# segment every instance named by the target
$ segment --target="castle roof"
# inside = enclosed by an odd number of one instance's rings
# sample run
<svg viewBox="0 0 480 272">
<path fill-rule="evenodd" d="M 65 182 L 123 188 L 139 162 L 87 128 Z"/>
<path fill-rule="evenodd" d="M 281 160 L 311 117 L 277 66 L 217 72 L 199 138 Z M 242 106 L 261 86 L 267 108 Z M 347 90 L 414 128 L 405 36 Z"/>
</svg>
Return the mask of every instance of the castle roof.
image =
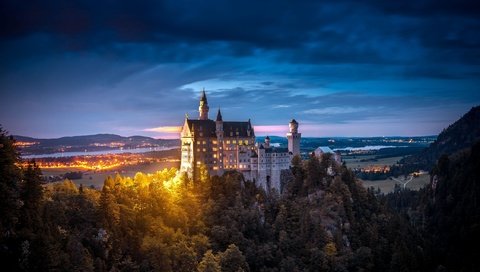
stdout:
<svg viewBox="0 0 480 272">
<path fill-rule="evenodd" d="M 224 138 L 235 137 L 253 137 L 254 133 L 253 129 L 248 121 L 246 122 L 234 122 L 231 121 L 227 122 L 223 122 Z M 191 120 L 186 120 L 190 130 L 197 135 L 202 132 L 203 137 L 216 137 L 216 125 L 215 121 L 209 119 L 207 120 Z M 248 130 L 250 130 L 250 135 L 248 135 Z"/>
<path fill-rule="evenodd" d="M 315 152 L 322 153 L 329 153 L 333 154 L 335 153 L 330 147 L 326 146 L 322 146 L 318 147 L 316 150 L 315 148 Z"/>
<path fill-rule="evenodd" d="M 216 132 L 215 134 L 216 127 L 216 123 L 212 120 L 193 120 L 187 119 L 189 120 L 186 120 L 190 130 L 192 132 L 198 136 L 200 132 L 201 133 L 203 134 L 203 137 L 216 137 Z"/>
<path fill-rule="evenodd" d="M 216 121 L 223 121 L 220 109 L 219 107 L 217 114 Z"/>
<path fill-rule="evenodd" d="M 249 122 L 248 122 L 227 121 L 229 122 L 223 122 L 224 137 L 233 137 L 237 136 L 242 137 L 249 137 L 254 136 L 254 132 Z M 250 135 L 248 135 L 248 130 L 250 130 Z"/>
</svg>

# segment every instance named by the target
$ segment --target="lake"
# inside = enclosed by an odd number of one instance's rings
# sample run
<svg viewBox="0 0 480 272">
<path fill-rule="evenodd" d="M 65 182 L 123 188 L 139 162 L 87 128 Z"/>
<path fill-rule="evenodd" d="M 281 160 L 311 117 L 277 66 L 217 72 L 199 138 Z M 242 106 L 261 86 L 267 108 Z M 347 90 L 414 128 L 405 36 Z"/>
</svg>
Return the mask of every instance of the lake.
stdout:
<svg viewBox="0 0 480 272">
<path fill-rule="evenodd" d="M 145 148 L 123 149 L 117 149 L 98 151 L 73 152 L 62 152 L 47 154 L 40 154 L 20 156 L 24 159 L 49 158 L 62 157 L 87 156 L 91 156 L 109 154 L 113 154 L 136 153 L 143 153 L 157 151 L 161 151 L 175 149 L 180 147 L 175 146 L 171 147 L 155 147 Z"/>
</svg>

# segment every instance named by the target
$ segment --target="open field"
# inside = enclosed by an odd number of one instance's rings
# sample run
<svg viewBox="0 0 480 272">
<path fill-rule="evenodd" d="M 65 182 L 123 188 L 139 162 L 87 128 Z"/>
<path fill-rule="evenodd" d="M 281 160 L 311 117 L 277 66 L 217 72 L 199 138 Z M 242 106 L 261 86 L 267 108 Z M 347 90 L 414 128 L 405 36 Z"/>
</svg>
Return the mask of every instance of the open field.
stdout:
<svg viewBox="0 0 480 272">
<path fill-rule="evenodd" d="M 375 155 L 359 155 L 355 156 L 346 156 L 341 159 L 346 163 L 347 167 L 352 168 L 366 168 L 372 166 L 388 166 L 393 165 L 403 158 L 403 156 L 390 157 L 377 159 L 376 161 L 369 161 L 370 159 L 374 159 Z M 393 178 L 387 178 L 389 179 L 372 181 L 370 180 L 361 180 L 365 187 L 370 187 L 379 188 L 384 193 L 388 193 L 393 191 L 395 184 L 399 184 L 403 187 L 401 183 L 397 181 Z M 422 175 L 422 176 L 414 178 L 409 182 L 407 183 L 406 188 L 414 190 L 418 190 L 430 182 L 430 175 Z M 365 160 L 367 161 L 360 161 Z"/>
<path fill-rule="evenodd" d="M 99 189 L 103 186 L 104 181 L 107 176 L 114 176 L 117 172 L 123 176 L 127 176 L 132 177 L 138 172 L 151 173 L 172 167 L 179 168 L 180 162 L 177 162 L 161 162 L 157 163 L 147 164 L 132 166 L 128 166 L 113 170 L 99 171 L 86 171 L 79 169 L 72 168 L 54 169 L 50 169 L 42 170 L 43 174 L 47 176 L 52 175 L 62 175 L 67 172 L 76 171 L 80 171 L 84 173 L 82 179 L 71 180 L 77 185 L 83 184 L 83 186 L 92 186 Z"/>
<path fill-rule="evenodd" d="M 382 158 L 375 161 L 360 161 L 363 160 L 369 160 L 375 158 L 375 155 L 367 155 L 365 156 L 348 156 L 342 157 L 342 160 L 346 162 L 347 167 L 352 168 L 362 168 L 374 165 L 381 166 L 393 165 L 403 158 L 403 156 L 396 157 Z"/>
<path fill-rule="evenodd" d="M 385 180 L 369 181 L 365 180 L 361 180 L 363 184 L 365 187 L 369 187 L 380 188 L 381 192 L 386 193 L 392 192 L 396 183 L 403 187 L 403 185 L 396 181 L 392 179 L 387 179 Z M 423 175 L 412 179 L 406 186 L 406 188 L 408 188 L 412 190 L 418 190 L 430 182 L 430 175 Z"/>
</svg>

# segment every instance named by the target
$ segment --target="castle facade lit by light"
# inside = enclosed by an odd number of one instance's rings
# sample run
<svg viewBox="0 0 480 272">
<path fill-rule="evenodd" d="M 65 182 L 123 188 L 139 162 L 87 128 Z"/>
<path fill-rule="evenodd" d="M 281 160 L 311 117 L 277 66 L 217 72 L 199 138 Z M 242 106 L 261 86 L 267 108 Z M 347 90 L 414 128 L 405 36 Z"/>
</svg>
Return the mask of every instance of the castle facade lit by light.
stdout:
<svg viewBox="0 0 480 272">
<path fill-rule="evenodd" d="M 281 192 L 281 174 L 290 169 L 292 157 L 300 154 L 300 147 L 301 133 L 298 133 L 298 122 L 293 119 L 289 124 L 289 130 L 287 134 L 288 148 L 275 147 L 270 145 L 270 137 L 266 137 L 264 143 L 256 143 L 254 128 L 250 121 L 224 121 L 220 109 L 219 109 L 215 120 L 209 119 L 209 106 L 205 92 L 203 89 L 199 105 L 199 119 L 190 119 L 186 116 L 181 132 L 181 162 L 180 171 L 185 173 L 194 178 L 199 175 L 201 169 L 207 169 L 210 175 L 220 175 L 229 170 L 236 170 L 242 173 L 246 179 L 254 181 L 256 185 L 266 190 L 275 189 Z"/>
</svg>

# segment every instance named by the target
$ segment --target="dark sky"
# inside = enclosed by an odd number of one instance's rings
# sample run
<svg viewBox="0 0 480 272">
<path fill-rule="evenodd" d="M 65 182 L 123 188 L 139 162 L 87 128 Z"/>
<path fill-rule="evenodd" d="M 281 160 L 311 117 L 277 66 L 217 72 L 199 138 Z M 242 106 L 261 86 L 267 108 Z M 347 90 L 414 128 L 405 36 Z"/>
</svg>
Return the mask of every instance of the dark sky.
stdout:
<svg viewBox="0 0 480 272">
<path fill-rule="evenodd" d="M 252 120 L 258 135 L 283 135 L 289 120 L 295 117 L 300 123 L 300 130 L 307 136 L 354 136 L 429 135 L 436 134 L 480 102 L 480 1 L 379 1 L 269 1 L 253 0 L 231 1 L 62 1 L 14 1 L 0 2 L 0 92 L 0 124 L 11 133 L 39 137 L 53 137 L 99 133 L 114 133 L 122 135 L 145 135 L 157 137 L 175 137 L 175 127 L 182 125 L 185 113 L 196 119 L 200 89 L 206 88 L 212 119 L 220 106 L 225 120 Z"/>
</svg>

